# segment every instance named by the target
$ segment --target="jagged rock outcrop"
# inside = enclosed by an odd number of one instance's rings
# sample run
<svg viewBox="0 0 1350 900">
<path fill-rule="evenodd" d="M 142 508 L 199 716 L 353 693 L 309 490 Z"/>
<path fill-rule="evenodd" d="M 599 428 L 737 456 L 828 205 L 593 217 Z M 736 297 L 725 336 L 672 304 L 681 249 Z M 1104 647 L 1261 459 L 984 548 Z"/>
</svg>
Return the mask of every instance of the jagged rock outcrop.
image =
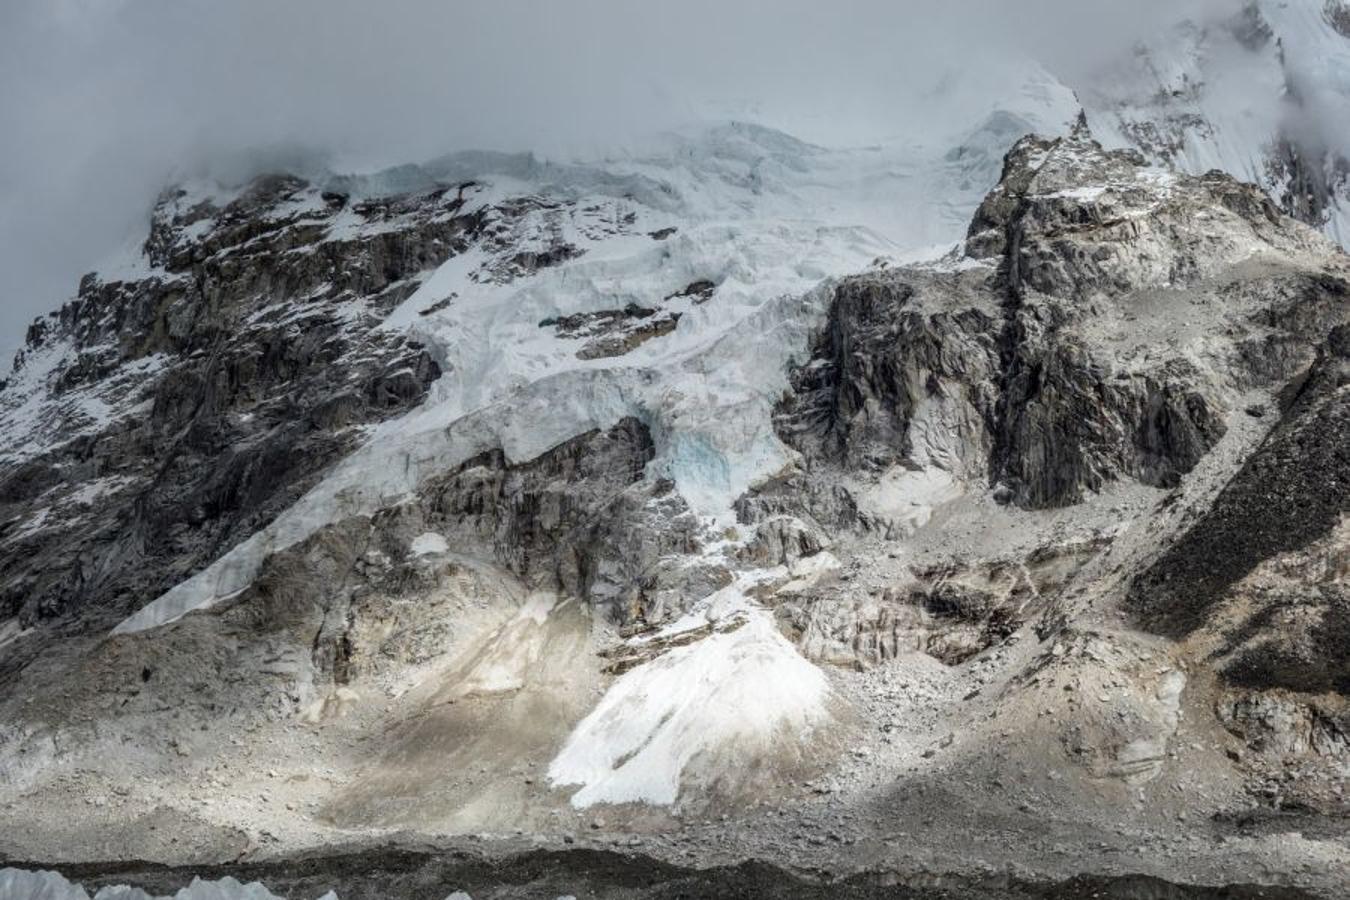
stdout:
<svg viewBox="0 0 1350 900">
<path fill-rule="evenodd" d="M 530 461 L 509 464 L 498 450 L 471 460 L 423 488 L 425 524 L 429 530 L 443 531 L 454 547 L 467 540 L 487 547 L 496 559 L 528 584 L 566 596 L 578 597 L 608 612 L 619 623 L 640 617 L 649 602 L 646 594 L 664 586 L 659 564 L 667 557 L 693 555 L 701 545 L 701 525 L 667 480 L 645 481 L 645 467 L 655 452 L 648 429 L 636 420 L 626 419 L 608 431 L 583 434 Z"/>
<path fill-rule="evenodd" d="M 744 523 L 772 530 L 763 542 L 774 547 L 780 523 L 795 515 L 835 544 L 900 547 L 885 564 L 859 556 L 804 566 L 784 554 L 770 554 L 792 579 L 771 596 L 778 622 L 812 658 L 848 666 L 872 667 L 917 651 L 959 667 L 1004 651 L 1027 623 L 1044 642 L 1073 631 L 1073 597 L 1116 581 L 1122 562 L 1108 564 L 1117 534 L 1109 529 L 1069 541 L 1065 535 L 1011 560 L 983 557 L 962 545 L 936 566 L 904 563 L 906 534 L 885 503 L 899 485 L 935 517 L 964 490 L 1027 510 L 1064 510 L 1129 481 L 1182 496 L 1188 477 L 1230 433 L 1275 424 L 1234 478 L 1162 549 L 1143 553 L 1144 573 L 1119 589 L 1145 628 L 1181 641 L 1226 683 L 1211 707 L 1229 733 L 1252 748 L 1241 764 L 1258 804 L 1279 798 L 1329 812 L 1340 808 L 1334 788 L 1346 745 L 1344 537 L 1345 493 L 1344 352 L 1349 268 L 1323 241 L 1285 217 L 1256 189 L 1216 173 L 1189 179 L 1151 170 L 1134 154 L 1103 151 L 1082 127 L 1065 140 L 1024 139 L 1008 155 L 1003 179 L 971 224 L 964 261 L 872 272 L 842 282 L 834 293 L 828 319 L 777 412 L 778 435 L 802 454 L 799 465 L 747 493 L 736 507 Z M 1164 679 L 1119 721 L 1069 704 L 1058 741 L 1091 776 L 1143 783 L 1162 772 L 1183 689 Z M 1300 775 L 1269 795 L 1262 786 L 1292 757 L 1304 760 Z"/>
<path fill-rule="evenodd" d="M 1350 160 L 1316 142 L 1298 142 L 1286 136 L 1277 143 L 1267 163 L 1269 178 L 1283 187 L 1278 199 L 1282 211 L 1300 220 L 1316 225 L 1326 222 L 1332 212 L 1350 196 Z"/>
<path fill-rule="evenodd" d="M 35 324 L 0 400 L 7 431 L 0 471 L 1 609 L 27 626 L 62 616 L 75 628 L 98 627 L 186 577 L 250 534 L 297 499 L 324 469 L 360 441 L 362 427 L 416 405 L 441 369 L 418 343 L 376 328 L 385 314 L 414 290 L 427 270 L 468 246 L 482 226 L 482 213 L 463 214 L 464 197 L 442 191 L 391 201 L 353 204 L 292 177 L 267 177 L 223 205 L 176 190 L 160 198 L 146 245 L 147 271 L 120 278 L 87 276 L 76 300 Z"/>
<path fill-rule="evenodd" d="M 906 272 L 868 275 L 846 281 L 836 290 L 828 323 L 813 346 L 811 362 L 794 373 L 792 398 L 780 411 L 775 424 L 785 441 L 810 455 L 851 468 L 879 471 L 903 461 L 918 466 L 935 464 L 956 472 L 983 472 L 989 455 L 998 368 L 998 310 L 979 277 Z"/>
<path fill-rule="evenodd" d="M 624 355 L 649 340 L 671 333 L 678 323 L 680 314 L 630 304 L 622 309 L 579 314 L 553 319 L 545 319 L 539 327 L 552 328 L 559 337 L 586 340 L 576 356 L 581 359 L 599 359 Z"/>
<path fill-rule="evenodd" d="M 1350 5 L 1343 0 L 1326 0 L 1324 7 L 1324 15 L 1329 24 L 1340 34 L 1350 40 Z"/>
<path fill-rule="evenodd" d="M 1308 360 L 1308 347 L 1343 313 L 1328 309 L 1345 285 L 1340 278 L 1284 271 L 1293 258 L 1325 252 L 1318 238 L 1283 218 L 1257 189 L 1216 173 L 1188 179 L 1148 170 L 1136 153 L 1103 151 L 1082 124 L 1072 137 L 1053 141 L 1026 139 L 1009 152 L 1002 181 L 976 212 L 965 247 L 969 259 L 989 262 L 959 272 L 901 269 L 859 276 L 840 285 L 810 363 L 798 370 L 777 420 L 780 436 L 811 460 L 853 471 L 939 468 L 953 479 L 998 484 L 1010 500 L 1032 509 L 1070 504 L 1122 477 L 1161 487 L 1175 485 L 1223 435 L 1238 392 L 1292 377 Z M 1254 352 L 1253 342 L 1292 348 L 1284 357 Z"/>
<path fill-rule="evenodd" d="M 1083 542 L 1061 547 L 1048 547 L 1028 560 L 995 560 L 962 566 L 952 564 L 907 569 L 885 589 L 860 597 L 848 582 L 826 581 L 780 591 L 775 599 L 778 619 L 810 657 L 842 665 L 874 666 L 915 651 L 925 653 L 950 665 L 958 665 L 1002 642 L 1044 611 L 1047 599 L 1056 595 L 1084 564 L 1102 551 L 1105 542 Z"/>
<path fill-rule="evenodd" d="M 793 470 L 775 475 L 737 499 L 734 507 L 739 523 L 752 524 L 801 516 L 808 524 L 813 523 L 815 527 L 835 531 L 857 530 L 861 531 L 884 530 L 884 524 L 859 509 L 856 497 L 844 486 L 813 477 L 812 473 Z"/>
<path fill-rule="evenodd" d="M 482 249 L 474 278 L 485 283 L 507 282 L 580 253 L 558 249 L 562 224 L 574 215 L 584 233 L 609 233 L 632 226 L 597 205 L 580 211 L 566 201 L 527 197 L 490 205 L 474 199 L 482 187 L 470 182 L 392 194 L 355 194 L 280 175 L 261 177 L 232 195 L 179 187 L 163 194 L 155 208 L 139 269 L 85 276 L 76 299 L 32 324 L 11 376 L 0 384 L 0 617 L 15 619 L 28 638 L 8 651 L 5 668 L 21 666 L 40 647 L 34 625 L 77 631 L 105 627 L 194 573 L 264 526 L 316 484 L 326 470 L 364 440 L 368 427 L 415 407 L 443 371 L 431 351 L 405 333 L 379 327 L 388 314 L 413 293 L 436 266 L 474 246 Z"/>
</svg>

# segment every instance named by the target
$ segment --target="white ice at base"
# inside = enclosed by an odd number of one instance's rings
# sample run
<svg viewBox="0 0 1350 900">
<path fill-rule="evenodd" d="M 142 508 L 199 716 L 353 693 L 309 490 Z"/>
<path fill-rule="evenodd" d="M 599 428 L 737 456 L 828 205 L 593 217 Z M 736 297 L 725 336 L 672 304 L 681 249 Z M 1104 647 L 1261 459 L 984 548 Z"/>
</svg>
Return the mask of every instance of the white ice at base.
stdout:
<svg viewBox="0 0 1350 900">
<path fill-rule="evenodd" d="M 738 762 L 771 761 L 788 745 L 809 743 L 811 731 L 829 721 L 829 685 L 822 671 L 802 657 L 781 633 L 768 612 L 747 601 L 735 605 L 748 617 L 744 625 L 671 650 L 619 676 L 592 712 L 577 726 L 549 769 L 549 779 L 556 786 L 581 785 L 570 801 L 578 809 L 599 803 L 643 802 L 662 805 L 675 803 L 691 763 L 715 764 L 718 773 L 734 772 Z"/>
<path fill-rule="evenodd" d="M 216 881 L 194 878 L 190 885 L 172 894 L 157 898 L 138 888 L 121 885 L 103 887 L 94 894 L 92 900 L 282 900 L 258 882 L 244 884 L 229 876 Z M 56 871 L 31 871 L 12 868 L 0 868 L 0 900 L 91 900 L 90 895 L 82 885 L 71 882 Z M 456 891 L 446 896 L 445 900 L 473 900 L 470 895 L 462 891 Z M 329 890 L 317 900 L 339 900 L 339 895 Z M 555 900 L 577 900 L 573 895 L 561 895 Z"/>
<path fill-rule="evenodd" d="M 123 885 L 107 886 L 99 889 L 93 896 L 93 900 L 282 900 L 257 882 L 243 884 L 230 876 L 216 881 L 208 881 L 196 878 L 187 886 L 168 896 L 156 898 L 140 889 Z M 90 896 L 83 886 L 69 881 L 55 871 L 30 871 L 4 867 L 0 872 L 0 900 L 90 900 Z M 337 900 L 335 893 L 328 892 L 318 900 Z"/>
</svg>

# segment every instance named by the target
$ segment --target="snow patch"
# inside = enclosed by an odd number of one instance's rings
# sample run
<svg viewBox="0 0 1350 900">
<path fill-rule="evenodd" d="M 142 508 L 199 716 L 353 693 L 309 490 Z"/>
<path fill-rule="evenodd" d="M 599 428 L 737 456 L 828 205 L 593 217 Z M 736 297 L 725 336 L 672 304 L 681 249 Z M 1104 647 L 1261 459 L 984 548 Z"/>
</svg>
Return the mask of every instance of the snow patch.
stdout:
<svg viewBox="0 0 1350 900">
<path fill-rule="evenodd" d="M 410 552 L 414 556 L 436 555 L 448 552 L 449 546 L 446 540 L 442 535 L 432 532 L 427 532 L 419 535 L 413 540 L 410 546 Z"/>
<path fill-rule="evenodd" d="M 1064 199 L 1087 203 L 1096 201 L 1107 192 L 1108 187 L 1100 185 L 1092 185 L 1058 191 L 1043 196 L 1049 199 Z"/>
<path fill-rule="evenodd" d="M 640 635 L 630 640 L 630 644 L 639 645 L 673 637 L 696 630 L 710 624 L 716 624 L 740 614 L 748 614 L 753 606 L 743 591 L 747 580 L 744 573 L 737 582 L 719 590 L 697 602 L 685 615 L 650 634 Z"/>
<path fill-rule="evenodd" d="M 576 728 L 549 768 L 549 779 L 557 786 L 581 785 L 570 801 L 577 809 L 600 803 L 642 802 L 657 805 L 674 804 L 691 763 L 716 764 L 720 774 L 734 772 L 739 765 L 772 760 L 783 746 L 810 743 L 810 732 L 828 722 L 829 685 L 822 671 L 802 657 L 777 629 L 770 614 L 746 601 L 742 606 L 747 622 L 735 630 L 716 632 L 692 644 L 672 650 L 623 674 L 610 688 L 594 710 Z"/>
</svg>

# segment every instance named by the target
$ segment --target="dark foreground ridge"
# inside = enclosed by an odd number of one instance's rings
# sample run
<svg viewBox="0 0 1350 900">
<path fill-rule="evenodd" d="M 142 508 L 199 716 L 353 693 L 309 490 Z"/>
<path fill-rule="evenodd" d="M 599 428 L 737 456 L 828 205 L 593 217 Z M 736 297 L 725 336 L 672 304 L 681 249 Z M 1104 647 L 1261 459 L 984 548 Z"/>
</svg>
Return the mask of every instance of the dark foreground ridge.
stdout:
<svg viewBox="0 0 1350 900">
<path fill-rule="evenodd" d="M 581 900 L 677 900 L 732 900 L 736 898 L 792 898 L 796 900 L 870 900 L 877 897 L 910 900 L 1199 900 L 1309 900 L 1317 896 L 1295 888 L 1243 884 L 1218 886 L 1179 884 L 1144 875 L 1082 875 L 1059 881 L 1032 881 L 1006 875 L 969 876 L 944 874 L 903 875 L 884 871 L 862 872 L 841 878 L 822 872 L 792 872 L 763 862 L 745 861 L 733 866 L 698 868 L 676 866 L 645 855 L 595 849 L 529 852 L 507 857 L 490 857 L 466 851 L 433 851 L 385 847 L 333 856 L 310 856 L 287 860 L 176 868 L 144 862 L 90 863 L 62 866 L 62 874 L 92 892 L 105 885 L 129 884 L 159 895 L 171 894 L 197 877 L 210 881 L 230 877 L 246 883 L 258 881 L 280 897 L 317 897 L 332 889 L 341 900 L 442 900 L 454 891 L 464 891 L 477 900 L 510 900 L 571 895 Z M 16 868 L 49 869 L 41 864 L 15 862 Z"/>
</svg>

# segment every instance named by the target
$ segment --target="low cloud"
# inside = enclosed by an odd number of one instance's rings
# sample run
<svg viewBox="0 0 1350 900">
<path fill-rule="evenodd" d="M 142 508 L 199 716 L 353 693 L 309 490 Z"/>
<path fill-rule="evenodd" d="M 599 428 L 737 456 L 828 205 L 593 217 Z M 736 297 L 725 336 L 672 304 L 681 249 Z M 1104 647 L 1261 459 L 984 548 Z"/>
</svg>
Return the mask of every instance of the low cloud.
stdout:
<svg viewBox="0 0 1350 900">
<path fill-rule="evenodd" d="M 945 0 L 807 2 L 803 0 L 685 0 L 677 3 L 634 0 L 390 0 L 377 4 L 347 0 L 14 0 L 0 6 L 0 254 L 0 350 L 18 345 L 25 321 L 69 296 L 79 275 L 121 244 L 141 238 L 149 204 L 162 185 L 181 175 L 205 171 L 241 176 L 299 158 L 322 159 L 338 169 L 370 169 L 465 148 L 528 149 L 556 157 L 620 147 L 653 131 L 715 116 L 751 117 L 823 143 L 843 144 L 938 133 L 978 115 L 1004 64 L 1030 54 L 1068 77 L 1184 15 L 1239 5 L 1185 0 Z"/>
</svg>

